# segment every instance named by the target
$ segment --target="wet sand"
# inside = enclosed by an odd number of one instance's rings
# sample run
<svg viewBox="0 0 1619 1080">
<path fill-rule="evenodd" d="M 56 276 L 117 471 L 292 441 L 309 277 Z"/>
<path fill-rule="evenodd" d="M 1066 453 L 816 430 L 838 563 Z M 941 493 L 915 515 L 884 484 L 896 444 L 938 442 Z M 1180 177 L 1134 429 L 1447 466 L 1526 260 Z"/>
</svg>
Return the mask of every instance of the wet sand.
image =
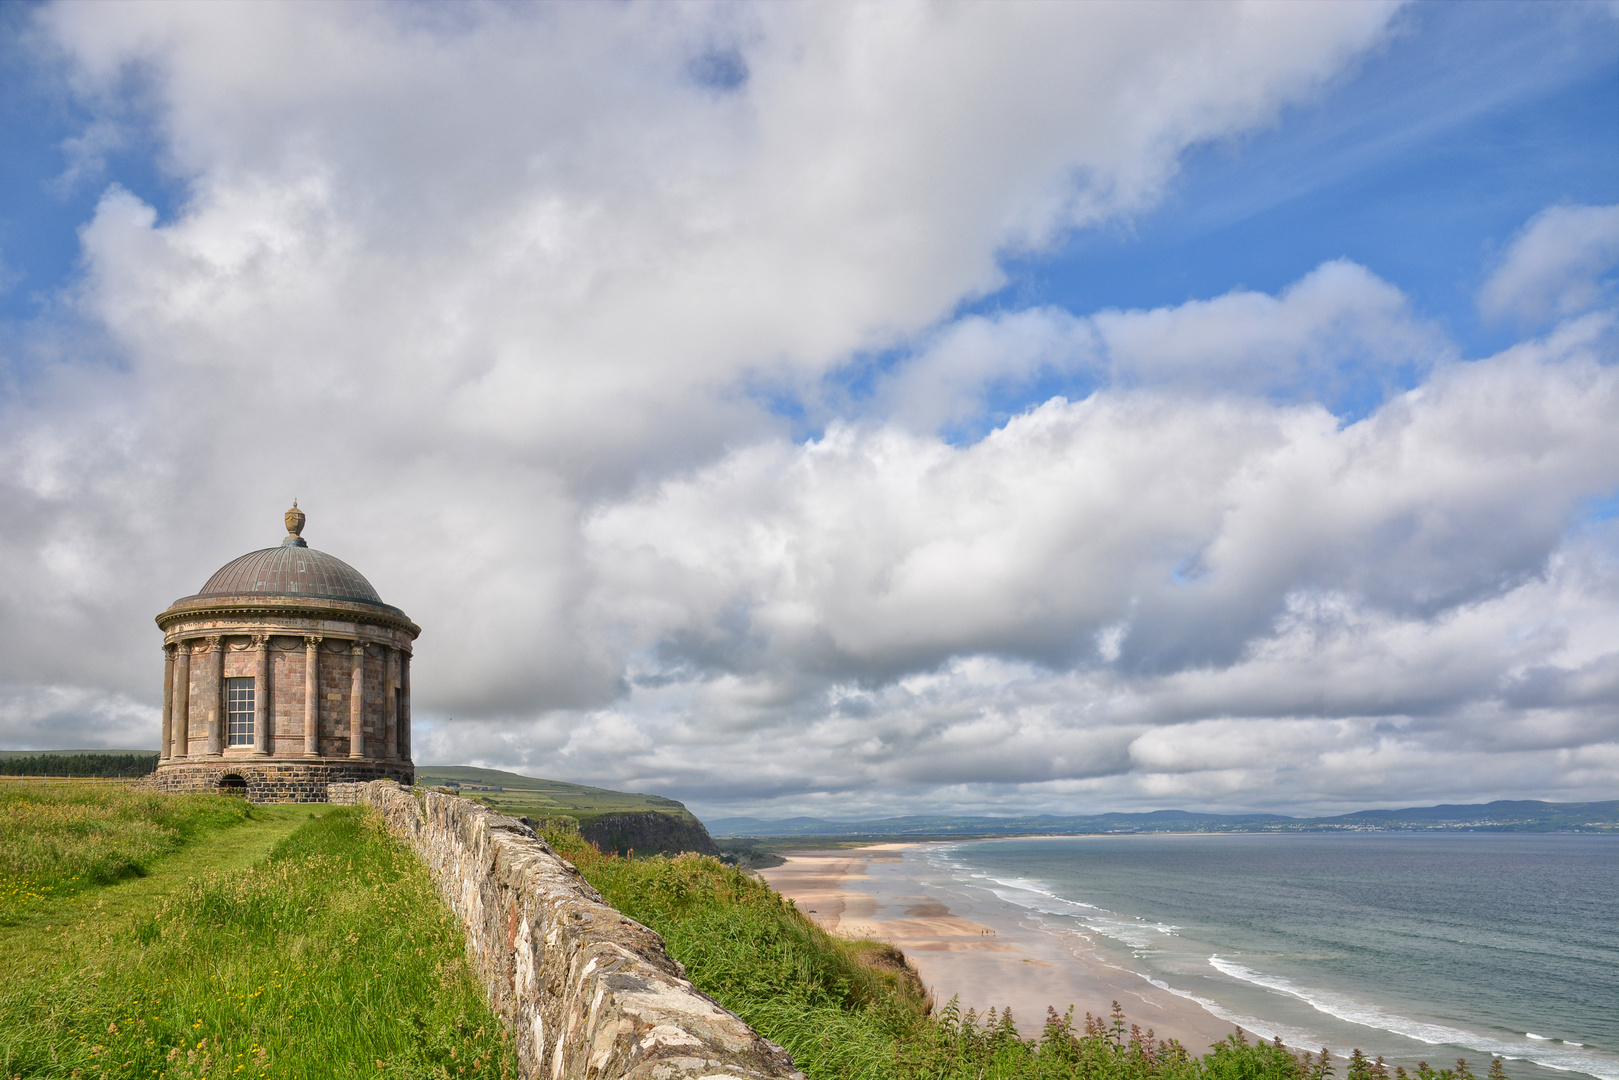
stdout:
<svg viewBox="0 0 1619 1080">
<path fill-rule="evenodd" d="M 1049 933 L 1006 910 L 972 910 L 924 883 L 929 869 L 915 856 L 921 844 L 894 844 L 857 849 L 793 854 L 784 865 L 760 872 L 768 883 L 824 928 L 847 937 L 867 937 L 891 942 L 908 956 L 940 1006 L 953 997 L 981 1013 L 1010 1006 L 1021 1035 L 1037 1036 L 1049 1005 L 1062 1012 L 1072 1003 L 1077 1027 L 1086 1012 L 1106 1016 L 1115 1000 L 1122 1004 L 1128 1019 L 1164 1038 L 1177 1038 L 1195 1055 L 1229 1034 L 1233 1028 L 1189 999 L 1172 994 L 1104 958 L 1085 937 Z"/>
</svg>

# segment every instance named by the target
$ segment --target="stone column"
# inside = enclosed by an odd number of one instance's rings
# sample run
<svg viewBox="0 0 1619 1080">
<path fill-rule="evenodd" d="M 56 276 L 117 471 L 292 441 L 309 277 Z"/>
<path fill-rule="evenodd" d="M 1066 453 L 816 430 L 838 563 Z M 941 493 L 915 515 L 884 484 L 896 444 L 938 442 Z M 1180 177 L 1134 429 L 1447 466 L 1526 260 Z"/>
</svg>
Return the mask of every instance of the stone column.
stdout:
<svg viewBox="0 0 1619 1080">
<path fill-rule="evenodd" d="M 397 675 L 398 651 L 384 646 L 383 708 L 384 712 L 384 740 L 381 757 L 392 759 L 397 758 L 397 737 L 398 725 L 396 688 L 397 684 Z"/>
<path fill-rule="evenodd" d="M 225 692 L 224 673 L 226 645 L 223 636 L 214 636 L 207 639 L 212 655 L 213 681 L 209 722 L 207 736 L 207 752 L 209 756 L 222 756 L 224 743 L 225 705 Z"/>
<path fill-rule="evenodd" d="M 305 656 L 306 672 L 304 702 L 304 752 L 306 756 L 318 756 L 320 751 L 319 744 L 319 652 L 322 639 L 318 636 L 305 637 Z"/>
<path fill-rule="evenodd" d="M 363 691 L 364 685 L 363 668 L 365 653 L 365 645 L 357 640 L 351 647 L 352 663 L 352 680 L 350 698 L 350 739 L 349 758 L 360 758 L 364 756 L 363 713 Z"/>
<path fill-rule="evenodd" d="M 400 680 L 398 731 L 399 758 L 406 761 L 411 760 L 411 718 L 410 695 L 410 653 L 401 651 L 400 656 Z"/>
<path fill-rule="evenodd" d="M 174 668 L 175 659 L 173 646 L 164 645 L 164 671 L 160 760 L 169 760 L 172 750 L 172 731 Z"/>
<path fill-rule="evenodd" d="M 267 755 L 271 752 L 270 711 L 270 660 L 268 635 L 256 635 L 254 641 L 256 651 L 254 737 L 254 754 Z"/>
<path fill-rule="evenodd" d="M 190 687 L 190 663 L 192 650 L 190 642 L 182 640 L 177 645 L 174 685 L 173 728 L 173 744 L 170 755 L 172 759 L 186 759 L 189 755 L 189 730 L 188 726 Z"/>
</svg>

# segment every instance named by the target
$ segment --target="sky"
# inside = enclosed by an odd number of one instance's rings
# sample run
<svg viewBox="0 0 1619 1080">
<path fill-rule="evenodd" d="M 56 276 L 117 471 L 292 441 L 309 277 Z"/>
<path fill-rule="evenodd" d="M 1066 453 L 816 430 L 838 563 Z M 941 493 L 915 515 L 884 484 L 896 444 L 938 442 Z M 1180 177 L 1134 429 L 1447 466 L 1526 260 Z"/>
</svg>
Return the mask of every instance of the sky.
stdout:
<svg viewBox="0 0 1619 1080">
<path fill-rule="evenodd" d="M 281 513 L 297 497 L 311 545 L 349 562 L 421 626 L 412 675 L 417 763 L 472 764 L 679 798 L 703 816 L 1075 813 L 1168 808 L 1309 813 L 1505 798 L 1619 799 L 1619 5 L 1596 3 L 157 4 L 132 1 L 0 5 L 0 748 L 155 747 L 163 664 L 154 616 L 236 555 L 279 543 Z"/>
</svg>

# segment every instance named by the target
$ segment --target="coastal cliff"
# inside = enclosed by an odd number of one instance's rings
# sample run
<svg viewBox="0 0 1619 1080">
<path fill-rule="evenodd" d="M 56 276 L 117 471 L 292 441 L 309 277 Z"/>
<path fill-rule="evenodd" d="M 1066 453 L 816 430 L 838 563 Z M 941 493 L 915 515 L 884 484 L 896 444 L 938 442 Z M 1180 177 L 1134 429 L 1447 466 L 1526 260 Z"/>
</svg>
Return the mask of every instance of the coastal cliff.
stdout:
<svg viewBox="0 0 1619 1080">
<path fill-rule="evenodd" d="M 680 815 L 657 811 L 640 811 L 606 814 L 580 822 L 580 835 L 606 853 L 626 854 L 632 851 L 642 855 L 692 852 L 718 857 L 719 849 L 702 823 L 688 813 Z"/>
<path fill-rule="evenodd" d="M 640 855 L 695 853 L 718 856 L 720 851 L 704 825 L 681 802 L 660 796 L 625 792 L 469 766 L 428 766 L 418 769 L 418 783 L 474 799 L 504 815 L 520 819 L 534 829 L 549 823 L 579 830 L 582 836 L 606 853 L 626 854 L 632 850 Z"/>
</svg>

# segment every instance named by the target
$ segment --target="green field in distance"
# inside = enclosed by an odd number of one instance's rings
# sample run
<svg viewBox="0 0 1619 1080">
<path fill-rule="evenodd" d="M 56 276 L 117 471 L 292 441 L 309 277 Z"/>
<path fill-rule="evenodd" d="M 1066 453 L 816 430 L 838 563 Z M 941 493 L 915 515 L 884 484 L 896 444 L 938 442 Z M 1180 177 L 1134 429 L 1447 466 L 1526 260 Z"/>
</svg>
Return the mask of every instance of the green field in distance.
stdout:
<svg viewBox="0 0 1619 1080">
<path fill-rule="evenodd" d="M 680 802 L 659 796 L 625 792 L 526 776 L 505 771 L 462 766 L 418 766 L 416 774 L 417 784 L 429 787 L 456 787 L 465 796 L 477 799 L 510 816 L 525 816 L 537 819 L 573 818 L 582 824 L 602 815 L 613 813 L 655 811 L 690 820 L 697 820 Z"/>
</svg>

